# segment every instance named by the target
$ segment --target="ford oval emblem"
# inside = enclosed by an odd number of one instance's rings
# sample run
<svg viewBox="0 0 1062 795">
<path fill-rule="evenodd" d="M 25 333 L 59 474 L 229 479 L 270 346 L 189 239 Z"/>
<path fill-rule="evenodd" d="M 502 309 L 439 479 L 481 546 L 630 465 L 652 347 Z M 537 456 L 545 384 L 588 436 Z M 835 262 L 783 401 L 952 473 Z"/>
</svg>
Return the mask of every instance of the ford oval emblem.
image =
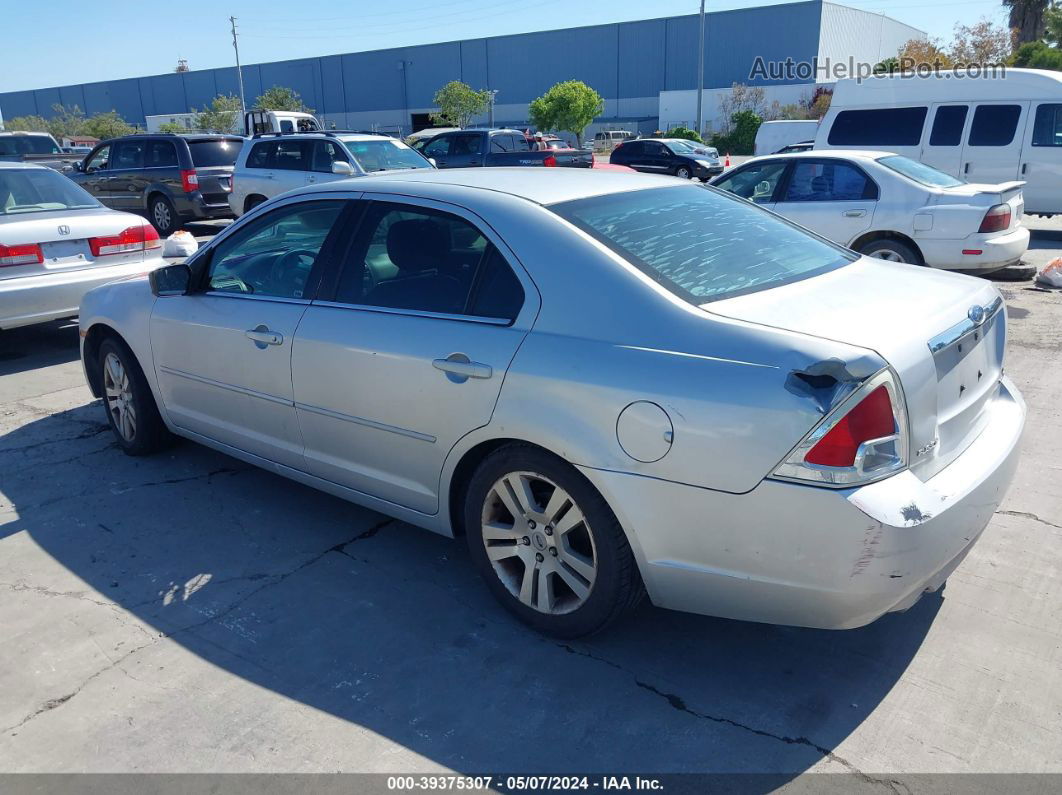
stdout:
<svg viewBox="0 0 1062 795">
<path fill-rule="evenodd" d="M 70 234 L 70 227 L 66 224 L 58 226 L 58 233 L 64 236 Z"/>
<path fill-rule="evenodd" d="M 975 325 L 979 325 L 983 323 L 985 318 L 985 311 L 983 307 L 978 305 L 976 305 L 969 308 L 968 313 L 968 317 Z"/>
</svg>

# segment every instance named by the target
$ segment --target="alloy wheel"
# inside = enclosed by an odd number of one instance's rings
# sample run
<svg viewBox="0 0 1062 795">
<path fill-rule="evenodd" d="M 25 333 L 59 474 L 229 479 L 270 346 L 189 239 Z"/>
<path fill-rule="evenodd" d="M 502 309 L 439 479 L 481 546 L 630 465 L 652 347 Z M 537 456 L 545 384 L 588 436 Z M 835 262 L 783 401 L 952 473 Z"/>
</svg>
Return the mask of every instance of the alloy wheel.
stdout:
<svg viewBox="0 0 1062 795">
<path fill-rule="evenodd" d="M 882 249 L 874 250 L 867 252 L 867 256 L 894 262 L 906 262 L 906 260 L 897 252 L 892 249 Z"/>
<path fill-rule="evenodd" d="M 482 511 L 482 536 L 488 558 L 497 576 L 510 593 L 528 607 L 543 613 L 555 615 L 570 613 L 584 604 L 591 593 L 597 574 L 597 556 L 593 535 L 583 512 L 567 492 L 547 477 L 533 472 L 522 471 L 509 473 L 496 481 L 486 495 Z"/>
<path fill-rule="evenodd" d="M 161 229 L 169 229 L 172 222 L 169 206 L 164 201 L 156 201 L 153 208 L 153 216 L 157 227 Z"/>
<path fill-rule="evenodd" d="M 129 375 L 117 355 L 112 352 L 106 356 L 104 364 L 104 388 L 107 407 L 115 427 L 123 439 L 128 442 L 133 441 L 136 431 L 136 413 Z"/>
<path fill-rule="evenodd" d="M 676 171 L 676 176 L 683 179 L 690 179 L 690 171 L 685 168 L 679 168 L 677 172 Z"/>
</svg>

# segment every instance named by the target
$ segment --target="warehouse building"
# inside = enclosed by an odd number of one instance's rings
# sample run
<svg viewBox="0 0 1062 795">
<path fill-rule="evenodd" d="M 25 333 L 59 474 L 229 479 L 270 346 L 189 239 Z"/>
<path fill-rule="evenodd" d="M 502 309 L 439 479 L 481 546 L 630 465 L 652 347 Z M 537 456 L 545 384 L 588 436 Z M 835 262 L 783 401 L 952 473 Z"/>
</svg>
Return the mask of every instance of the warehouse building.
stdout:
<svg viewBox="0 0 1062 795">
<path fill-rule="evenodd" d="M 294 88 L 325 124 L 348 129 L 376 129 L 406 133 L 428 125 L 433 95 L 445 82 L 456 80 L 496 91 L 495 124 L 525 126 L 529 102 L 560 81 L 579 78 L 597 90 L 605 100 L 605 112 L 592 128 L 613 127 L 644 131 L 694 123 L 699 20 L 691 15 L 247 65 L 242 70 L 248 104 L 273 84 Z M 792 103 L 835 76 L 791 69 L 786 74 L 752 75 L 757 55 L 767 64 L 875 63 L 895 53 L 910 39 L 924 37 L 926 33 L 882 15 L 817 0 L 707 14 L 703 85 L 705 93 L 704 115 L 708 123 L 719 122 L 719 96 L 735 83 L 764 86 L 768 102 Z M 88 114 L 114 110 L 131 123 L 145 125 L 147 116 L 182 113 L 206 106 L 218 94 L 239 94 L 235 67 L 0 93 L 0 110 L 6 118 L 32 114 L 50 117 L 56 104 L 77 105 Z"/>
</svg>

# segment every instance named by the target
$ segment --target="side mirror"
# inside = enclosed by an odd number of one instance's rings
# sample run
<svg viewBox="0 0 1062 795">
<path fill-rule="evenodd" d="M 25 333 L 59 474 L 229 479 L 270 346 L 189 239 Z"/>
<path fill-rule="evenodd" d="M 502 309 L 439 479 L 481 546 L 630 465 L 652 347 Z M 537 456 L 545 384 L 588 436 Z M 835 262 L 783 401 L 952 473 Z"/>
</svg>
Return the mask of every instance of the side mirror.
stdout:
<svg viewBox="0 0 1062 795">
<path fill-rule="evenodd" d="M 353 167 L 350 163 L 341 161 L 334 161 L 331 166 L 331 170 L 333 174 L 345 176 L 353 176 L 355 172 Z"/>
<path fill-rule="evenodd" d="M 437 163 L 435 159 L 436 158 L 431 157 L 427 159 L 429 160 L 428 161 L 433 167 L 437 167 Z"/>
<path fill-rule="evenodd" d="M 84 172 L 84 163 L 81 161 L 75 161 L 73 164 L 73 169 L 78 172 Z"/>
<path fill-rule="evenodd" d="M 187 294 L 191 283 L 191 270 L 186 264 L 180 263 L 159 268 L 149 273 L 149 281 L 151 289 L 154 295 L 159 297 L 181 295 Z"/>
</svg>

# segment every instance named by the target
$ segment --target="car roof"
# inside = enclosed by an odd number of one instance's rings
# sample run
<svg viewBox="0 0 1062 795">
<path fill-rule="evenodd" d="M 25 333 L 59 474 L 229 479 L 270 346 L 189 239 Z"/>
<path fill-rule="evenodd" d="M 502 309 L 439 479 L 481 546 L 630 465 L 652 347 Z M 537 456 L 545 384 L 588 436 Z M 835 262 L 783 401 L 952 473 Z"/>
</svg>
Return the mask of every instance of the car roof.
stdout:
<svg viewBox="0 0 1062 795">
<path fill-rule="evenodd" d="M 34 169 L 54 170 L 43 165 L 35 163 L 22 162 L 0 161 L 0 170 Z"/>
<path fill-rule="evenodd" d="M 797 152 L 790 152 L 759 156 L 746 162 L 774 157 L 785 157 L 797 159 L 832 158 L 845 158 L 863 160 L 876 160 L 882 157 L 895 156 L 896 153 L 882 150 L 859 150 L 837 149 L 813 149 Z"/>
<path fill-rule="evenodd" d="M 502 193 L 543 205 L 548 205 L 589 197 L 660 187 L 673 187 L 688 184 L 672 178 L 636 173 L 622 173 L 571 168 L 492 167 L 488 168 L 404 170 L 355 178 L 353 182 L 327 182 L 303 189 L 299 193 L 333 192 L 338 188 L 354 191 L 382 191 L 399 193 L 415 185 L 425 187 L 425 195 L 438 196 L 440 189 L 456 189 L 459 194 L 469 190 Z"/>
<path fill-rule="evenodd" d="M 0 135 L 23 135 L 46 136 L 50 137 L 50 133 L 42 131 L 5 130 L 0 130 Z"/>
</svg>

